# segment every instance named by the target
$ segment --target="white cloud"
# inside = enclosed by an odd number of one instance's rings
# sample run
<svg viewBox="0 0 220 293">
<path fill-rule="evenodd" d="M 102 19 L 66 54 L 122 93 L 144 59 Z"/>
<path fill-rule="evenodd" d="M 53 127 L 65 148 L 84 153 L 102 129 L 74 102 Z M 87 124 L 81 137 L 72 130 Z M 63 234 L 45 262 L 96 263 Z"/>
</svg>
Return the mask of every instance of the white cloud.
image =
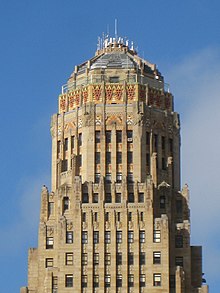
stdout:
<svg viewBox="0 0 220 293">
<path fill-rule="evenodd" d="M 188 182 L 190 191 L 192 230 L 192 240 L 193 244 L 202 244 L 204 257 L 204 270 L 208 276 L 207 280 L 209 283 L 209 275 L 214 283 L 215 274 L 218 270 L 218 264 L 220 260 L 220 251 L 218 246 L 220 241 L 220 237 L 219 233 L 220 229 L 220 174 L 219 170 L 220 162 L 220 133 L 219 129 L 220 123 L 220 57 L 219 50 L 210 48 L 198 52 L 176 65 L 168 72 L 167 77 L 171 84 L 175 98 L 176 110 L 182 114 L 182 173 L 183 183 Z"/>
</svg>

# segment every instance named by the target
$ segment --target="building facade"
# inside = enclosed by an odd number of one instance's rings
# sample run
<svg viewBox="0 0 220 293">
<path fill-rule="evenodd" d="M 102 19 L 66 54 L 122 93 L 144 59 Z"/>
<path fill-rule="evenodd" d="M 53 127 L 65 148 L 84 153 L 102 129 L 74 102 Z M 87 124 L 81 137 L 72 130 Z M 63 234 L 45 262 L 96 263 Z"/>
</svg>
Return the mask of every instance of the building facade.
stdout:
<svg viewBox="0 0 220 293">
<path fill-rule="evenodd" d="M 45 186 L 42 188 L 38 248 L 29 249 L 28 266 L 28 287 L 21 287 L 21 293 L 107 292 L 196 293 L 208 293 L 208 287 L 202 283 L 202 253 L 201 246 L 190 246 L 190 227 L 189 194 L 187 184 L 181 190 L 180 179 L 180 123 L 178 113 L 174 112 L 173 97 L 155 65 L 139 57 L 133 48 L 120 38 L 106 39 L 99 47 L 93 58 L 76 67 L 59 97 L 59 109 L 57 114 L 53 115 L 51 122 L 52 150 L 52 174 L 51 193 Z"/>
</svg>

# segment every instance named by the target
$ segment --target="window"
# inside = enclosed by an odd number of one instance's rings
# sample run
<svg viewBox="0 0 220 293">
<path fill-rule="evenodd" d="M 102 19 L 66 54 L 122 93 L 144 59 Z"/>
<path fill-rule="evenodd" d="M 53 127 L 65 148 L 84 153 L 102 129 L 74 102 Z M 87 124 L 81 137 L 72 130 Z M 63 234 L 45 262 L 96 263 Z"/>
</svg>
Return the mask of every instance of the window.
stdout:
<svg viewBox="0 0 220 293">
<path fill-rule="evenodd" d="M 172 155 L 173 152 L 173 140 L 171 139 L 169 139 L 169 150 Z"/>
<path fill-rule="evenodd" d="M 111 143 L 111 131 L 106 131 L 105 133 L 106 143 Z"/>
<path fill-rule="evenodd" d="M 132 221 L 132 212 L 128 212 L 128 220 L 129 222 Z"/>
<path fill-rule="evenodd" d="M 118 130 L 116 132 L 116 143 L 122 143 L 122 131 Z"/>
<path fill-rule="evenodd" d="M 111 152 L 106 152 L 106 164 L 111 164 Z"/>
<path fill-rule="evenodd" d="M 132 143 L 133 141 L 133 131 L 132 130 L 128 130 L 127 133 L 127 141 L 128 143 Z"/>
<path fill-rule="evenodd" d="M 94 253 L 93 258 L 94 265 L 99 265 L 99 254 L 98 253 Z"/>
<path fill-rule="evenodd" d="M 52 279 L 52 293 L 57 293 L 58 291 L 57 292 L 58 288 L 58 277 L 57 276 L 53 276 Z"/>
<path fill-rule="evenodd" d="M 75 136 L 71 136 L 71 149 L 74 149 L 75 142 L 74 144 L 75 140 Z"/>
<path fill-rule="evenodd" d="M 109 275 L 105 275 L 105 287 L 110 287 L 111 283 L 111 276 Z"/>
<path fill-rule="evenodd" d="M 67 170 L 68 165 L 68 161 L 65 159 L 61 161 L 61 172 L 66 172 Z"/>
<path fill-rule="evenodd" d="M 161 274 L 154 274 L 153 277 L 153 285 L 156 286 L 161 286 Z"/>
<path fill-rule="evenodd" d="M 78 156 L 78 166 L 81 167 L 82 167 L 82 155 L 80 153 Z"/>
<path fill-rule="evenodd" d="M 109 212 L 106 212 L 105 215 L 105 221 L 108 222 L 109 220 Z"/>
<path fill-rule="evenodd" d="M 82 244 L 87 244 L 88 242 L 88 235 L 87 231 L 83 231 L 82 234 Z"/>
<path fill-rule="evenodd" d="M 134 263 L 134 257 L 133 252 L 129 252 L 128 255 L 128 263 L 129 265 L 133 265 Z"/>
<path fill-rule="evenodd" d="M 140 256 L 139 254 L 140 260 L 139 258 L 140 265 L 145 265 L 145 252 L 140 252 Z"/>
<path fill-rule="evenodd" d="M 116 234 L 116 242 L 118 243 L 122 243 L 122 231 L 117 231 Z"/>
<path fill-rule="evenodd" d="M 158 138 L 157 134 L 154 134 L 154 147 L 157 151 L 158 142 Z"/>
<path fill-rule="evenodd" d="M 131 183 L 133 182 L 133 173 L 132 172 L 128 172 L 128 176 L 127 179 L 128 177 L 128 182 Z"/>
<path fill-rule="evenodd" d="M 65 287 L 73 287 L 73 275 L 65 275 Z"/>
<path fill-rule="evenodd" d="M 46 240 L 46 249 L 53 249 L 54 240 L 53 237 L 47 237 Z"/>
<path fill-rule="evenodd" d="M 150 154 L 148 152 L 146 155 L 146 164 L 149 168 L 150 164 Z"/>
<path fill-rule="evenodd" d="M 51 217 L 49 216 L 53 215 L 54 211 L 54 202 L 49 202 L 48 205 L 48 216 Z"/>
<path fill-rule="evenodd" d="M 176 235 L 175 238 L 175 247 L 178 248 L 183 248 L 183 235 Z"/>
<path fill-rule="evenodd" d="M 165 137 L 163 135 L 161 138 L 162 150 L 165 150 Z"/>
<path fill-rule="evenodd" d="M 122 275 L 120 274 L 121 275 L 117 275 L 116 278 L 116 287 L 122 287 Z"/>
<path fill-rule="evenodd" d="M 116 173 L 116 181 L 117 183 L 121 183 L 122 181 L 122 173 Z"/>
<path fill-rule="evenodd" d="M 78 140 L 78 146 L 82 146 L 82 133 L 79 133 Z"/>
<path fill-rule="evenodd" d="M 140 274 L 140 287 L 145 287 L 146 281 L 145 282 L 146 279 L 145 274 Z"/>
<path fill-rule="evenodd" d="M 59 154 L 61 150 L 61 141 L 58 141 L 57 144 L 57 154 Z"/>
<path fill-rule="evenodd" d="M 98 288 L 99 286 L 99 276 L 98 275 L 94 275 L 93 280 L 93 286 L 94 288 Z"/>
<path fill-rule="evenodd" d="M 138 202 L 140 203 L 144 203 L 144 193 L 142 192 L 141 191 L 138 195 Z"/>
<path fill-rule="evenodd" d="M 98 193 L 93 193 L 93 203 L 98 203 Z"/>
<path fill-rule="evenodd" d="M 159 243 L 161 240 L 161 231 L 159 230 L 154 230 L 154 238 L 153 239 L 155 243 Z"/>
<path fill-rule="evenodd" d="M 106 174 L 105 178 L 107 183 L 111 183 L 111 173 L 106 173 Z"/>
<path fill-rule="evenodd" d="M 64 212 L 69 209 L 69 197 L 64 197 L 63 200 L 63 212 Z"/>
<path fill-rule="evenodd" d="M 134 275 L 133 274 L 129 274 L 128 277 L 128 287 L 134 287 Z"/>
<path fill-rule="evenodd" d="M 121 203 L 121 193 L 116 193 L 115 203 L 116 202 L 117 203 Z"/>
<path fill-rule="evenodd" d="M 160 197 L 160 209 L 165 209 L 166 205 L 166 199 L 164 195 L 163 195 L 161 196 Z"/>
<path fill-rule="evenodd" d="M 87 253 L 82 253 L 82 265 L 87 265 L 88 261 Z"/>
<path fill-rule="evenodd" d="M 111 254 L 109 253 L 105 253 L 105 265 L 110 265 L 111 263 Z"/>
<path fill-rule="evenodd" d="M 128 202 L 130 203 L 134 203 L 134 193 L 129 193 L 128 196 Z"/>
<path fill-rule="evenodd" d="M 93 213 L 93 218 L 94 222 L 97 222 L 98 220 L 98 213 L 96 212 Z"/>
<path fill-rule="evenodd" d="M 95 164 L 100 164 L 100 152 L 95 152 Z"/>
<path fill-rule="evenodd" d="M 146 145 L 150 145 L 150 133 L 148 132 L 146 132 Z"/>
<path fill-rule="evenodd" d="M 45 267 L 48 268 L 49 267 L 53 267 L 53 258 L 46 258 L 45 263 Z"/>
<path fill-rule="evenodd" d="M 144 221 L 144 212 L 140 212 L 140 221 Z"/>
<path fill-rule="evenodd" d="M 114 77 L 109 77 L 109 82 L 112 83 L 119 83 L 119 77 L 117 76 L 112 76 Z"/>
<path fill-rule="evenodd" d="M 95 183 L 99 183 L 100 181 L 100 173 L 95 173 Z"/>
<path fill-rule="evenodd" d="M 182 214 L 182 200 L 180 199 L 181 200 L 176 200 L 176 210 L 177 214 Z"/>
<path fill-rule="evenodd" d="M 153 264 L 161 264 L 161 252 L 153 252 Z"/>
<path fill-rule="evenodd" d="M 106 193 L 105 196 L 105 202 L 107 203 L 111 203 L 112 202 L 112 198 L 111 193 Z"/>
<path fill-rule="evenodd" d="M 82 221 L 85 222 L 86 222 L 86 212 L 83 212 L 82 215 Z"/>
<path fill-rule="evenodd" d="M 111 231 L 105 231 L 105 243 L 107 244 L 111 243 Z"/>
<path fill-rule="evenodd" d="M 95 143 L 100 143 L 100 131 L 95 131 Z"/>
<path fill-rule="evenodd" d="M 133 152 L 129 151 L 127 153 L 127 162 L 128 164 L 132 164 L 133 162 Z"/>
<path fill-rule="evenodd" d="M 145 231 L 141 230 L 139 233 L 139 239 L 140 243 L 145 243 Z"/>
<path fill-rule="evenodd" d="M 116 264 L 118 265 L 122 265 L 122 253 L 120 252 L 119 251 L 116 255 Z"/>
<path fill-rule="evenodd" d="M 82 275 L 82 288 L 87 288 L 87 275 Z"/>
<path fill-rule="evenodd" d="M 129 243 L 133 243 L 134 241 L 134 235 L 133 231 L 128 231 L 128 241 Z"/>
<path fill-rule="evenodd" d="M 183 267 L 183 257 L 181 256 L 177 256 L 175 260 L 175 264 L 176 266 L 180 266 Z"/>
<path fill-rule="evenodd" d="M 65 138 L 64 143 L 64 151 L 68 151 L 68 138 Z"/>
<path fill-rule="evenodd" d="M 122 152 L 117 152 L 116 157 L 116 164 L 122 164 Z"/>
<path fill-rule="evenodd" d="M 166 167 L 166 161 L 164 157 L 162 157 L 162 170 L 166 170 L 167 165 Z"/>
<path fill-rule="evenodd" d="M 117 212 L 117 221 L 120 222 L 121 218 L 121 213 L 119 212 Z"/>
<path fill-rule="evenodd" d="M 98 244 L 99 242 L 99 231 L 94 231 L 93 238 L 93 242 L 94 244 Z"/>
<path fill-rule="evenodd" d="M 69 252 L 71 253 L 66 253 L 65 258 L 65 264 L 68 265 L 73 265 L 73 253 Z"/>
<path fill-rule="evenodd" d="M 82 196 L 82 203 L 89 203 L 89 194 L 85 192 L 84 192 Z"/>
<path fill-rule="evenodd" d="M 73 231 L 66 231 L 66 243 L 70 244 L 73 243 Z"/>
<path fill-rule="evenodd" d="M 175 288 L 176 286 L 175 275 L 170 275 L 170 277 L 169 284 L 170 288 Z"/>
</svg>

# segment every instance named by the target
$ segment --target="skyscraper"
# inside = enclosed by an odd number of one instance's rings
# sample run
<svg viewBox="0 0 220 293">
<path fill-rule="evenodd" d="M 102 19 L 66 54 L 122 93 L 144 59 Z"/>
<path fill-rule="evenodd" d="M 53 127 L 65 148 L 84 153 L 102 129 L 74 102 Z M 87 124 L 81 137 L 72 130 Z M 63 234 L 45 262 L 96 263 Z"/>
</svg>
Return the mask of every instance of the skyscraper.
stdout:
<svg viewBox="0 0 220 293">
<path fill-rule="evenodd" d="M 45 186 L 42 188 L 38 248 L 29 249 L 28 266 L 28 287 L 21 288 L 21 293 L 109 292 L 133 292 L 208 293 L 208 287 L 202 283 L 202 255 L 201 246 L 190 246 L 190 225 L 189 196 L 187 184 L 181 190 L 180 175 L 180 123 L 178 113 L 174 112 L 173 97 L 163 77 L 155 65 L 139 57 L 133 47 L 121 38 L 108 38 L 99 43 L 97 52 L 93 58 L 76 67 L 60 94 L 58 114 L 53 115 L 51 123 L 52 149 L 52 174 L 51 193 Z"/>
</svg>

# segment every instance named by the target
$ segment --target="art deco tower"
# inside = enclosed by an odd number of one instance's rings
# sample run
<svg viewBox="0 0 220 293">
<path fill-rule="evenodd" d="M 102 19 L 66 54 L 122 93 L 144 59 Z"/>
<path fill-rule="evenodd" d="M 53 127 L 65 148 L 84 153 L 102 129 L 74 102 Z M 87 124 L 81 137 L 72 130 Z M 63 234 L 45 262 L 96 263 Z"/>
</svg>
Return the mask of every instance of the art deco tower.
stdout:
<svg viewBox="0 0 220 293">
<path fill-rule="evenodd" d="M 190 220 L 188 187 L 184 186 L 181 192 L 180 179 L 180 123 L 178 113 L 174 112 L 173 97 L 165 83 L 163 77 L 154 64 L 140 58 L 132 47 L 120 39 L 107 39 L 99 47 L 93 58 L 76 67 L 59 97 L 59 107 L 58 114 L 53 115 L 51 123 L 52 147 L 52 192 L 45 187 L 42 188 L 38 248 L 29 249 L 28 268 L 28 287 L 21 288 L 22 293 L 108 292 L 193 293 L 208 293 L 208 287 L 202 284 L 202 255 L 200 246 L 190 246 Z"/>
</svg>

